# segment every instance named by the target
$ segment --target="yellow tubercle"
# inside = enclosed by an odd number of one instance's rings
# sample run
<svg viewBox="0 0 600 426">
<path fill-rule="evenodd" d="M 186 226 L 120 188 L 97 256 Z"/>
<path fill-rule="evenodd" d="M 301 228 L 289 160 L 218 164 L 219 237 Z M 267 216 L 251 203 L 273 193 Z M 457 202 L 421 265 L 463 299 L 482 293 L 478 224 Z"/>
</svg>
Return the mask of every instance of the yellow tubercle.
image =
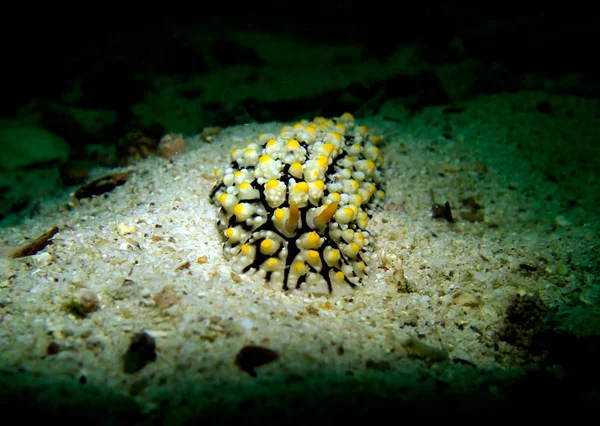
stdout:
<svg viewBox="0 0 600 426">
<path fill-rule="evenodd" d="M 317 159 L 317 161 L 320 167 L 325 168 L 327 167 L 329 162 L 329 158 L 328 157 L 324 155 L 320 155 Z"/>
<path fill-rule="evenodd" d="M 361 247 L 364 246 L 365 242 L 364 236 L 362 232 L 355 232 L 354 235 L 354 239 Z"/>
<path fill-rule="evenodd" d="M 301 178 L 303 174 L 303 169 L 302 164 L 298 162 L 295 162 L 290 165 L 290 169 L 289 170 L 291 175 L 297 178 Z"/>
<path fill-rule="evenodd" d="M 270 238 L 265 238 L 265 239 L 261 241 L 259 248 L 260 253 L 266 255 L 272 256 L 273 255 L 277 252 L 280 247 L 280 243 L 277 241 Z"/>
<path fill-rule="evenodd" d="M 330 155 L 335 151 L 335 147 L 333 144 L 329 143 L 323 145 L 323 150 Z"/>
<path fill-rule="evenodd" d="M 326 247 L 325 251 L 324 252 L 324 259 L 329 266 L 332 267 L 337 267 L 340 259 L 340 251 L 337 249 L 333 249 L 330 247 Z"/>
<path fill-rule="evenodd" d="M 277 208 L 274 213 L 274 215 L 275 219 L 280 221 L 284 220 L 285 216 L 285 210 L 281 209 L 282 208 Z"/>
<path fill-rule="evenodd" d="M 338 260 L 340 259 L 340 251 L 337 249 L 332 249 L 330 255 L 332 259 L 337 261 Z"/>
<path fill-rule="evenodd" d="M 300 261 L 296 261 L 293 265 L 293 270 L 296 275 L 302 275 L 306 272 L 306 268 L 304 262 Z"/>
<path fill-rule="evenodd" d="M 349 257 L 353 259 L 357 256 L 360 250 L 360 246 L 356 243 L 352 243 L 347 245 L 342 249 L 344 254 Z"/>
<path fill-rule="evenodd" d="M 279 260 L 276 258 L 272 257 L 270 258 L 265 261 L 267 268 L 272 269 L 270 270 L 277 268 L 279 264 Z"/>
<path fill-rule="evenodd" d="M 300 182 L 299 182 L 295 185 L 294 190 L 296 192 L 308 192 L 309 188 L 308 183 L 304 181 Z"/>
<path fill-rule="evenodd" d="M 321 265 L 320 256 L 318 251 L 314 250 L 308 250 L 306 253 L 306 260 L 311 266 L 316 267 L 320 267 Z"/>
<path fill-rule="evenodd" d="M 279 184 L 280 183 L 278 180 L 274 179 L 270 180 L 269 180 L 266 185 L 266 189 L 272 189 L 276 188 Z"/>
<path fill-rule="evenodd" d="M 321 242 L 320 237 L 316 232 L 313 231 L 307 234 L 306 233 L 305 242 L 305 248 L 311 249 L 315 249 L 320 247 Z"/>
<path fill-rule="evenodd" d="M 236 216 L 242 215 L 244 208 L 243 204 L 238 204 L 234 207 L 233 211 Z"/>
<path fill-rule="evenodd" d="M 273 245 L 273 241 L 267 238 L 268 239 L 263 240 L 260 245 L 260 250 L 262 253 L 266 253 L 267 252 L 271 249 Z"/>
</svg>

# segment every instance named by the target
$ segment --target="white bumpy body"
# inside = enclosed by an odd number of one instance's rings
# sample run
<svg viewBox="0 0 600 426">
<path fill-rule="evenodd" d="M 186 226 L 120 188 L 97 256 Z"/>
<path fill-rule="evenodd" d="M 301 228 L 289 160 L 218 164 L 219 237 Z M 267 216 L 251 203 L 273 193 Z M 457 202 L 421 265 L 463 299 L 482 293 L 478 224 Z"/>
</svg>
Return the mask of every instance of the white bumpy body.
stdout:
<svg viewBox="0 0 600 426">
<path fill-rule="evenodd" d="M 230 167 L 215 170 L 218 181 L 210 196 L 221 207 L 217 226 L 225 238 L 224 251 L 225 257 L 235 259 L 234 267 L 237 272 L 257 271 L 270 284 L 286 290 L 297 289 L 315 293 L 343 293 L 359 285 L 369 272 L 368 260 L 372 251 L 373 238 L 367 230 L 371 209 L 381 203 L 385 193 L 381 190 L 382 178 L 380 167 L 383 160 L 379 152 L 380 136 L 372 134 L 366 126 L 357 126 L 351 114 L 346 113 L 336 119 L 316 118 L 312 121 L 304 120 L 291 126 L 284 126 L 278 134 L 262 134 L 243 147 L 232 149 Z"/>
</svg>

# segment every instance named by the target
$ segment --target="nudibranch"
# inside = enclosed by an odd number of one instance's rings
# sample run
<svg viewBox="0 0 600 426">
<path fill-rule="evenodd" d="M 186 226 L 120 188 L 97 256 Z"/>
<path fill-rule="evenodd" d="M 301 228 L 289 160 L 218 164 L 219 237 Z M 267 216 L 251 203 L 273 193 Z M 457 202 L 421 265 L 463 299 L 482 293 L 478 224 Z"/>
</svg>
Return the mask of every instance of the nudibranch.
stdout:
<svg viewBox="0 0 600 426">
<path fill-rule="evenodd" d="M 373 250 L 373 237 L 367 229 L 369 219 L 374 209 L 380 206 L 384 197 L 381 167 L 383 160 L 379 147 L 382 137 L 372 133 L 368 127 L 357 125 L 352 114 L 346 113 L 334 119 L 318 117 L 311 121 L 303 120 L 293 125 L 282 126 L 278 134 L 265 133 L 248 142 L 247 146 L 233 149 L 230 154 L 231 162 L 228 167 L 215 169 L 218 180 L 209 197 L 220 207 L 217 226 L 224 239 L 224 257 L 234 260 L 233 270 L 240 273 L 256 272 L 271 285 L 284 290 L 298 289 L 312 293 L 343 294 L 363 283 L 370 271 L 368 264 Z"/>
</svg>

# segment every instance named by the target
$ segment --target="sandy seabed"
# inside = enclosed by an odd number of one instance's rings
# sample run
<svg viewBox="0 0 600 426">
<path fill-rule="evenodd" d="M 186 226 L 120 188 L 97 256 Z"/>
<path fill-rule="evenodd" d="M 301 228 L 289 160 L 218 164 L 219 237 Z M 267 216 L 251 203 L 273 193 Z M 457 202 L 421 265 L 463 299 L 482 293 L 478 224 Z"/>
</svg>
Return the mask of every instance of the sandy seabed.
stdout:
<svg viewBox="0 0 600 426">
<path fill-rule="evenodd" d="M 561 327 L 576 335 L 597 334 L 599 321 L 598 153 L 594 145 L 600 126 L 591 111 L 598 111 L 597 102 L 532 93 L 489 96 L 453 108 L 429 108 L 413 116 L 389 103 L 378 116 L 357 122 L 377 128 L 385 138 L 386 206 L 374 213 L 369 225 L 375 244 L 371 277 L 352 294 L 333 297 L 272 289 L 255 276 L 235 274 L 223 255 L 216 223 L 217 209 L 207 198 L 215 181 L 212 170 L 227 163 L 229 150 L 262 132 L 277 131 L 282 123 L 252 124 L 227 128 L 209 144 L 196 137 L 186 139 L 187 152 L 169 160 L 155 156 L 134 164 L 129 180 L 106 195 L 68 205 L 69 197 L 47 202 L 39 215 L 14 227 L 0 229 L 0 242 L 15 246 L 56 226 L 60 228 L 51 245 L 34 255 L 18 259 L 0 258 L 0 365 L 5 381 L 16 392 L 29 387 L 43 394 L 48 379 L 65 385 L 67 406 L 83 386 L 135 401 L 144 413 L 181 405 L 181 400 L 197 394 L 200 406 L 236 404 L 249 396 L 268 406 L 272 392 L 282 404 L 304 386 L 316 396 L 351 388 L 372 393 L 372 382 L 409 400 L 409 395 L 466 391 L 483 385 L 486 392 L 502 394 L 501 380 L 488 386 L 489 375 L 515 375 L 537 359 L 521 338 L 507 338 L 506 315 L 516 296 L 533 299 L 560 318 L 568 318 Z M 137 333 L 146 333 L 155 344 L 156 358 L 129 372 L 123 357 Z M 276 352 L 277 359 L 252 369 L 240 368 L 238 353 L 248 345 Z M 449 204 L 454 222 L 432 216 L 432 204 Z M 539 113 L 535 105 L 549 99 L 555 108 L 552 115 Z"/>
</svg>

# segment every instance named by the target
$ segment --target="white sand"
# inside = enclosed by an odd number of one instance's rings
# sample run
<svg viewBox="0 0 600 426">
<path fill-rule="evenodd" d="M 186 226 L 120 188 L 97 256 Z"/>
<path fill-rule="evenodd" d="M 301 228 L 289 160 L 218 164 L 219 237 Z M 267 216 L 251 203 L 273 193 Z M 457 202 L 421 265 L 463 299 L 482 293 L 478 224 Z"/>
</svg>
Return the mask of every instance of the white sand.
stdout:
<svg viewBox="0 0 600 426">
<path fill-rule="evenodd" d="M 213 169 L 224 164 L 231 148 L 258 133 L 278 129 L 282 123 L 228 127 L 210 145 L 197 138 L 187 140 L 188 152 L 171 160 L 155 157 L 133 165 L 135 172 L 128 182 L 105 197 L 98 197 L 66 210 L 67 197 L 45 205 L 41 215 L 14 228 L 0 229 L 0 243 L 17 245 L 55 225 L 60 229 L 51 246 L 26 259 L 0 259 L 0 366 L 58 380 L 77 381 L 83 376 L 89 385 L 133 396 L 146 411 L 158 407 L 160 399 L 195 384 L 206 390 L 204 405 L 224 397 L 214 390 L 227 383 L 246 389 L 301 377 L 308 381 L 325 371 L 332 375 L 402 380 L 412 387 L 423 374 L 443 379 L 460 388 L 480 379 L 466 376 L 465 360 L 483 369 L 517 367 L 528 355 L 496 338 L 511 295 L 536 294 L 549 306 L 569 312 L 565 301 L 597 316 L 599 290 L 593 267 L 598 268 L 598 203 L 597 153 L 591 144 L 598 133 L 598 120 L 588 114 L 592 102 L 551 97 L 555 116 L 538 113 L 534 105 L 548 96 L 523 94 L 490 97 L 464 104 L 468 111 L 458 114 L 442 114 L 442 108 L 430 108 L 412 118 L 388 104 L 381 116 L 358 122 L 376 127 L 386 136 L 387 207 L 375 213 L 369 228 L 377 237 L 372 279 L 351 295 L 337 298 L 271 290 L 251 276 L 236 276 L 222 256 L 219 236 L 215 226 L 217 210 L 207 199 L 214 182 Z M 134 333 L 145 331 L 156 338 L 157 359 L 135 374 L 124 374 L 121 360 Z M 281 358 L 258 368 L 255 379 L 233 364 L 239 349 L 250 344 L 265 346 L 278 352 Z M 101 308 L 80 319 L 64 308 L 67 303 L 92 293 L 98 297 Z M 410 351 L 409 337 L 447 352 L 450 362 L 421 361 L 415 354 L 427 358 L 426 350 Z M 473 222 L 461 218 L 461 199 L 472 196 L 483 209 L 483 221 Z M 456 223 L 431 218 L 432 191 L 437 203 L 450 202 Z M 167 287 L 175 294 L 175 304 L 156 302 L 156 296 Z M 51 341 L 61 348 L 56 355 L 45 355 Z M 531 274 L 520 269 L 521 262 L 539 268 Z M 314 382 L 324 389 L 333 386 L 324 380 Z M 564 116 L 567 108 L 574 109 L 574 118 Z M 464 384 L 455 379 L 462 371 Z M 552 171 L 556 183 L 546 177 Z"/>
</svg>

